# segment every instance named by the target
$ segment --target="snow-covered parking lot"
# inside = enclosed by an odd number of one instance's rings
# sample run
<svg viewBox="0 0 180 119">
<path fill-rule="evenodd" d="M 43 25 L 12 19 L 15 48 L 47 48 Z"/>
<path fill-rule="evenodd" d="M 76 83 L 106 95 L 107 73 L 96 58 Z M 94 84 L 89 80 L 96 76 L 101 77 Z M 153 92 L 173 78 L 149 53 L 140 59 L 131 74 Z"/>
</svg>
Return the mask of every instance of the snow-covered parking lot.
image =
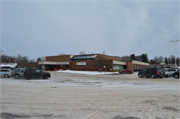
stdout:
<svg viewBox="0 0 180 119">
<path fill-rule="evenodd" d="M 42 119 L 180 119 L 180 107 L 179 103 L 180 99 L 179 79 L 169 78 L 156 79 L 146 78 L 138 78 L 137 73 L 130 74 L 108 73 L 102 72 L 101 74 L 98 72 L 92 72 L 62 71 L 60 72 L 51 72 L 51 78 L 47 80 L 39 79 L 25 80 L 27 79 L 2 78 L 0 79 L 1 83 L 1 98 L 0 102 L 1 108 L 1 118 L 7 119 L 8 118 Z"/>
</svg>

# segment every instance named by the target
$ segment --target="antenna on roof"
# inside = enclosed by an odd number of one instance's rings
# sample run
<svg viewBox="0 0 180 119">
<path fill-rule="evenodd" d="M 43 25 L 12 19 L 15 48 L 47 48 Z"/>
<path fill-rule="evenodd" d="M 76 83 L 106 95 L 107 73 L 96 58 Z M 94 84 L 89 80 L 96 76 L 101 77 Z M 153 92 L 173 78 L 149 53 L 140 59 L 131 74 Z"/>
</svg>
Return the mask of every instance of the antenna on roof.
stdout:
<svg viewBox="0 0 180 119">
<path fill-rule="evenodd" d="M 105 55 L 105 50 L 103 50 L 103 54 Z"/>
</svg>

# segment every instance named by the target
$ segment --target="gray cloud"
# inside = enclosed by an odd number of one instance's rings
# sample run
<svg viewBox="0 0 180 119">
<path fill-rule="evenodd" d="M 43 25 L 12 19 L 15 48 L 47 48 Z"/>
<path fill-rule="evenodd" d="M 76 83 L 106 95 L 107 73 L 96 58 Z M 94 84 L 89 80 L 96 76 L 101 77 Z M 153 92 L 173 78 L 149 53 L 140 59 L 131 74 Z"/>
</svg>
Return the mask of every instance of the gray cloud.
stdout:
<svg viewBox="0 0 180 119">
<path fill-rule="evenodd" d="M 178 40 L 178 5 L 176 1 L 170 2 L 129 2 L 80 2 L 75 2 L 2 2 L 2 47 L 5 53 L 10 55 L 23 54 L 35 58 L 44 55 L 57 55 L 58 53 L 77 54 L 83 50 L 96 53 L 102 53 L 104 49 L 108 55 L 118 55 L 116 56 L 129 55 L 133 53 L 138 54 L 147 53 L 151 59 L 156 55 L 168 56 L 174 53 L 173 43 L 169 40 Z"/>
</svg>

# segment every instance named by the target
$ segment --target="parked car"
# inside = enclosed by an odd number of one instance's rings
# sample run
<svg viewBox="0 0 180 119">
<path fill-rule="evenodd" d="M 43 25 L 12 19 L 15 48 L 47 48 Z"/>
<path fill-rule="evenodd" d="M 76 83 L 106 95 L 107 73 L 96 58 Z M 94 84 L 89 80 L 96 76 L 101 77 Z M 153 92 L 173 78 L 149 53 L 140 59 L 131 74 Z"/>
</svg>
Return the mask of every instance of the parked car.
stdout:
<svg viewBox="0 0 180 119">
<path fill-rule="evenodd" d="M 137 68 L 139 69 L 135 69 L 132 71 L 137 72 L 139 72 L 144 69 L 140 68 Z"/>
<path fill-rule="evenodd" d="M 178 69 L 174 68 L 170 68 L 172 69 L 168 69 L 170 76 L 172 76 L 174 72 L 178 71 Z"/>
<path fill-rule="evenodd" d="M 16 69 L 16 68 L 8 66 L 2 66 L 1 69 L 10 69 L 12 71 Z"/>
<path fill-rule="evenodd" d="M 179 78 L 179 70 L 175 72 L 171 75 L 177 79 Z"/>
<path fill-rule="evenodd" d="M 12 76 L 12 71 L 9 69 L 1 69 L 1 73 L 0 71 L 1 77 L 3 77 L 8 78 Z"/>
<path fill-rule="evenodd" d="M 161 68 L 147 68 L 145 69 L 144 69 L 138 73 L 138 77 L 141 78 L 145 76 L 148 78 L 150 77 L 154 78 L 158 77 L 161 78 L 166 76 L 165 73 L 165 69 Z"/>
<path fill-rule="evenodd" d="M 170 71 L 168 70 L 170 69 L 164 68 L 165 70 L 165 77 L 168 77 L 172 75 Z"/>
<path fill-rule="evenodd" d="M 14 77 L 16 73 L 20 71 L 20 70 L 24 68 L 16 68 L 16 69 L 12 71 L 12 76 Z"/>
<path fill-rule="evenodd" d="M 20 77 L 24 77 L 24 72 L 25 68 L 23 68 L 18 71 L 14 73 L 14 75 L 15 79 L 19 79 Z"/>
<path fill-rule="evenodd" d="M 125 70 L 120 70 L 119 73 L 125 73 L 132 74 L 133 72 L 133 70 L 129 69 L 123 69 Z"/>
<path fill-rule="evenodd" d="M 36 78 L 40 78 L 47 79 L 52 76 L 49 74 L 51 73 L 47 72 L 43 71 L 43 70 L 32 68 L 25 68 L 23 69 L 22 69 L 18 72 L 15 74 L 15 78 L 18 79 L 21 77 L 25 77 L 27 79 Z"/>
</svg>

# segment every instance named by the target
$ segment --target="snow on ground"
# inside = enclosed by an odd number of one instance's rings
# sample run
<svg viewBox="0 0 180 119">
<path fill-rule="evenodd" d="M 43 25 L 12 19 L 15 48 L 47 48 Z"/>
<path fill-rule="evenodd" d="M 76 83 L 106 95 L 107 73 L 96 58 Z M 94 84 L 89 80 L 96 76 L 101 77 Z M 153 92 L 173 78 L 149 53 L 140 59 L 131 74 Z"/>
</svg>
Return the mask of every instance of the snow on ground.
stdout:
<svg viewBox="0 0 180 119">
<path fill-rule="evenodd" d="M 71 71 L 65 70 L 67 71 L 54 72 L 56 71 L 51 71 L 51 77 L 49 80 L 37 79 L 27 80 L 24 78 L 19 79 L 9 78 L 0 78 L 1 86 L 1 102 L 0 100 L 1 109 L 0 118 L 6 118 L 13 117 L 31 119 L 60 119 L 105 119 L 172 119 L 180 119 L 180 104 L 179 106 L 180 99 L 179 90 L 180 82 L 178 79 L 170 78 L 158 78 L 154 79 L 150 78 L 138 78 L 137 73 L 130 74 L 108 75 L 96 75 L 105 73 L 82 71 Z M 87 75 L 80 75 L 82 74 L 89 74 Z M 113 73 L 111 72 L 105 72 L 108 73 Z"/>
<path fill-rule="evenodd" d="M 115 74 L 120 72 L 104 72 L 102 71 L 101 73 L 97 71 L 75 71 L 69 70 L 65 70 L 63 71 L 55 71 L 57 72 L 70 73 L 83 74 L 92 75 L 96 75 L 109 74 Z"/>
</svg>

